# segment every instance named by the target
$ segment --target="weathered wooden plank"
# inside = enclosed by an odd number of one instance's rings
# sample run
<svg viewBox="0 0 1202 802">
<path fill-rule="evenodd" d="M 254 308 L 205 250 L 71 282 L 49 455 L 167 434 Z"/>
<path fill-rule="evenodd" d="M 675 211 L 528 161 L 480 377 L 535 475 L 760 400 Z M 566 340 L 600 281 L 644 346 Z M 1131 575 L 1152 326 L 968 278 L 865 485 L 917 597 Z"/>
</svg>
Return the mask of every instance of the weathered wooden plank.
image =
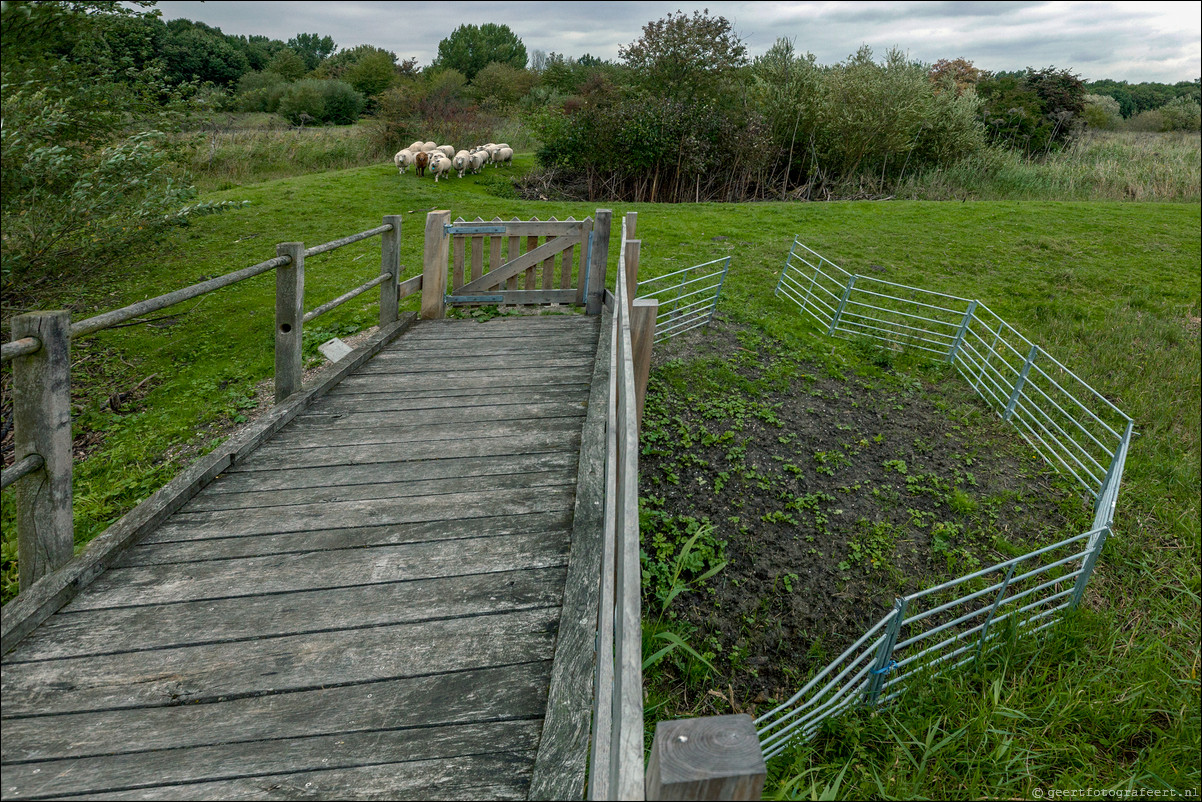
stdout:
<svg viewBox="0 0 1202 802">
<path fill-rule="evenodd" d="M 277 245 L 277 257 L 290 257 L 288 262 L 277 267 L 276 276 L 276 307 L 274 337 L 274 383 L 275 393 L 274 400 L 278 404 L 301 389 L 303 373 L 302 362 L 302 336 L 304 308 L 304 264 L 305 256 L 303 242 L 290 242 Z"/>
<path fill-rule="evenodd" d="M 376 393 L 361 392 L 350 390 L 328 397 L 320 407 L 323 411 L 334 412 L 352 411 L 370 405 L 381 411 L 421 410 L 516 404 L 571 399 L 588 400 L 588 391 L 586 383 L 527 388 L 504 388 L 500 391 L 462 390 L 443 393 L 435 390 L 417 394 L 384 391 Z"/>
<path fill-rule="evenodd" d="M 506 665 L 525 661 L 550 659 L 559 615 L 558 605 L 498 614 L 266 637 L 231 643 L 218 643 L 6 665 L 0 679 L 5 701 L 1 714 L 5 720 L 92 711 L 211 703 L 244 696 L 281 693 L 335 685 L 355 684 Z M 292 617 L 303 621 L 306 611 L 297 611 Z M 353 620 L 356 610 L 342 609 Z"/>
<path fill-rule="evenodd" d="M 537 244 L 538 236 L 527 237 L 527 252 L 483 276 L 464 285 L 460 290 L 464 295 L 491 289 L 511 277 L 525 270 L 528 277 L 540 261 L 553 256 L 573 244 L 576 238 L 564 235 L 548 241 L 541 246 Z"/>
<path fill-rule="evenodd" d="M 579 443 L 579 437 L 566 437 L 560 433 L 533 433 L 514 436 L 448 441 L 426 442 L 407 444 L 403 452 L 388 444 L 301 449 L 261 449 L 243 461 L 227 468 L 230 472 L 290 469 L 393 462 L 575 451 Z"/>
<path fill-rule="evenodd" d="M 305 417 L 291 428 L 280 433 L 272 442 L 271 446 L 294 447 L 330 445 L 339 442 L 356 443 L 459 439 L 466 437 L 502 436 L 537 431 L 539 422 L 561 421 L 554 431 L 567 432 L 572 430 L 570 419 L 583 418 L 587 401 L 573 399 L 538 403 L 464 407 L 460 409 L 426 409 L 418 413 L 407 410 L 393 411 L 317 412 Z M 376 440 L 365 431 L 363 440 L 356 441 L 352 432 L 359 429 L 377 429 L 387 427 L 388 431 L 379 432 Z M 422 436 L 423 428 L 429 435 Z"/>
<path fill-rule="evenodd" d="M 503 238 L 500 236 L 491 236 L 488 238 L 489 246 L 489 253 L 488 272 L 496 269 L 502 265 L 501 252 Z"/>
<path fill-rule="evenodd" d="M 610 357 L 610 333 L 602 330 L 592 378 L 589 411 L 583 430 L 573 522 L 572 543 L 544 726 L 529 793 L 529 799 L 582 799 L 584 795 L 593 697 L 602 545 L 605 525 L 605 463 Z M 604 315 L 606 325 L 612 325 L 612 316 Z"/>
<path fill-rule="evenodd" d="M 574 249 L 570 248 L 564 252 L 562 256 L 560 286 L 561 289 L 568 289 L 572 287 Z"/>
<path fill-rule="evenodd" d="M 458 304 L 473 304 L 496 303 L 511 305 L 525 304 L 529 305 L 546 304 L 569 304 L 575 302 L 575 290 L 545 289 L 531 290 L 487 290 L 487 297 L 494 300 L 484 301 L 474 300 L 460 301 L 454 301 Z"/>
<path fill-rule="evenodd" d="M 468 374 L 454 378 L 433 376 L 431 374 L 352 376 L 344 380 L 343 392 L 364 393 L 374 392 L 403 393 L 416 397 L 444 389 L 449 393 L 464 391 L 478 392 L 494 389 L 498 392 L 509 392 L 517 388 L 536 386 L 543 388 L 572 385 L 576 387 L 587 386 L 587 377 L 560 371 L 527 371 L 520 375 L 491 372 L 478 375 Z"/>
<path fill-rule="evenodd" d="M 464 271 L 465 257 L 465 236 L 457 235 L 451 237 L 453 255 L 452 260 L 453 265 L 452 270 L 452 289 L 457 290 L 463 286 L 465 277 Z"/>
<path fill-rule="evenodd" d="M 587 282 L 588 292 L 585 301 L 587 315 L 591 317 L 600 314 L 604 299 L 610 235 L 612 224 L 612 210 L 598 209 L 594 217 L 592 251 L 589 257 L 588 276 Z"/>
<path fill-rule="evenodd" d="M 124 800 L 179 799 L 220 802 L 227 800 L 294 800 L 299 798 L 354 800 L 524 800 L 533 752 L 498 752 L 493 754 L 463 756 L 442 760 L 431 760 L 274 775 L 171 786 L 159 786 L 131 791 L 59 797 L 63 799 Z"/>
<path fill-rule="evenodd" d="M 5 664 L 195 645 L 334 629 L 347 626 L 347 610 L 355 610 L 355 626 L 372 626 L 513 611 L 560 604 L 563 593 L 564 567 L 553 567 L 337 588 L 172 604 L 67 612 L 53 617 L 24 639 L 19 648 L 5 658 Z M 195 544 L 164 544 L 161 549 L 180 547 L 196 549 Z M 229 539 L 221 544 L 240 545 L 248 539 Z"/>
<path fill-rule="evenodd" d="M 5 799 L 147 791 L 157 791 L 156 800 L 168 796 L 166 786 L 189 784 L 174 790 L 173 795 L 188 795 L 189 790 L 205 791 L 191 784 L 236 778 L 241 782 L 300 771 L 351 769 L 361 766 L 389 764 L 398 781 L 392 790 L 398 794 L 431 767 L 413 762 L 478 755 L 482 744 L 499 744 L 509 751 L 532 753 L 538 742 L 540 723 L 537 719 L 478 723 L 421 729 L 392 729 L 230 745 L 223 744 L 157 752 L 69 759 L 10 765 L 4 768 Z M 464 771 L 456 780 L 467 780 L 471 772 Z M 262 781 L 263 788 L 285 783 Z M 521 771 L 516 773 L 513 781 L 520 784 Z M 223 798 L 241 798 L 242 794 L 231 794 Z M 341 788 L 340 799 L 351 792 Z"/>
<path fill-rule="evenodd" d="M 217 744 L 234 744 L 341 733 L 540 717 L 546 695 L 550 661 L 521 663 L 510 666 L 230 700 L 218 703 L 135 710 L 104 711 L 2 721 L 0 725 L 0 758 L 6 763 L 98 755 L 123 754 Z"/>
<path fill-rule="evenodd" d="M 285 434 L 260 449 L 256 456 L 268 457 L 317 449 L 362 449 L 370 446 L 391 445 L 399 450 L 414 447 L 426 448 L 440 443 L 456 449 L 465 441 L 532 436 L 542 436 L 545 442 L 554 442 L 554 436 L 564 438 L 565 448 L 578 437 L 584 414 L 583 406 L 574 410 L 565 410 L 560 415 L 540 418 L 486 420 L 430 425 L 430 436 L 423 436 L 421 428 L 399 423 L 413 419 L 413 413 L 408 411 L 383 412 L 373 415 L 348 413 L 325 423 L 313 422 L 304 429 Z M 451 410 L 435 410 L 449 417 Z"/>
<path fill-rule="evenodd" d="M 330 551 L 115 569 L 87 594 L 74 600 L 71 611 L 279 593 L 524 569 L 555 567 L 566 563 L 568 533 L 560 531 L 535 532 L 502 537 L 464 538 L 355 550 Z M 245 584 L 246 577 L 255 577 L 253 584 Z"/>
<path fill-rule="evenodd" d="M 483 276 L 483 257 L 484 237 L 480 236 L 475 236 L 471 238 L 472 244 L 471 271 L 471 278 L 473 282 Z"/>
<path fill-rule="evenodd" d="M 529 291 L 536 289 L 535 264 L 537 264 L 538 259 L 533 259 L 525 272 L 525 280 L 524 289 Z M 537 253 L 539 236 L 535 235 L 531 235 L 526 237 L 526 247 L 527 255 Z M 537 254 L 540 258 L 542 254 Z"/>
<path fill-rule="evenodd" d="M 466 338 L 462 340 L 451 337 L 418 339 L 398 344 L 379 355 L 394 358 L 420 358 L 424 357 L 445 358 L 457 356 L 474 356 L 478 357 L 528 352 L 530 346 L 527 338 Z M 578 330 L 574 328 L 553 331 L 564 351 L 594 353 L 596 346 L 596 331 Z"/>
<path fill-rule="evenodd" d="M 437 320 L 445 317 L 445 297 L 447 285 L 447 271 L 449 238 L 444 229 L 450 218 L 450 211 L 440 210 L 427 213 L 424 239 L 421 314 L 422 320 Z"/>
<path fill-rule="evenodd" d="M 226 510 L 178 513 L 164 527 L 164 533 L 179 533 L 181 537 L 171 539 L 192 539 L 269 534 L 308 530 L 390 525 L 432 520 L 451 520 L 556 511 L 572 505 L 574 488 L 567 486 L 542 488 L 536 493 L 515 492 L 503 495 L 488 491 L 474 491 L 434 496 L 302 504 L 260 511 L 244 510 Z"/>
<path fill-rule="evenodd" d="M 648 760 L 644 785 L 647 800 L 761 800 L 766 777 L 766 766 L 753 720 L 748 714 L 738 714 L 658 722 Z"/>
<path fill-rule="evenodd" d="M 508 261 L 512 261 L 520 255 L 520 245 L 521 241 L 520 236 L 516 235 L 511 228 L 507 241 L 507 246 L 506 253 Z M 509 277 L 506 283 L 506 288 L 512 290 L 518 288 L 518 278 L 516 274 Z"/>
<path fill-rule="evenodd" d="M 397 481 L 419 481 L 559 470 L 576 467 L 576 454 L 569 451 L 553 451 L 540 453 L 389 462 L 269 471 L 232 472 L 222 475 L 221 492 L 229 492 L 313 488 Z M 155 542 L 155 533 L 150 533 L 142 542 Z"/>
<path fill-rule="evenodd" d="M 182 513 L 231 509 L 258 509 L 307 503 L 327 503 L 351 500 L 386 499 L 396 497 L 425 497 L 474 491 L 481 492 L 492 491 L 497 492 L 555 486 L 572 485 L 576 484 L 576 470 L 566 468 L 556 471 L 532 472 L 521 474 L 512 473 L 415 481 L 396 480 L 354 485 L 336 484 L 315 488 L 294 488 L 275 490 L 228 492 L 216 486 L 201 494 L 182 509 Z"/>
<path fill-rule="evenodd" d="M 126 553 L 121 562 L 122 568 L 146 565 L 167 565 L 185 562 L 367 548 L 433 541 L 446 541 L 468 538 L 504 536 L 511 534 L 566 530 L 570 523 L 570 510 L 561 510 L 552 512 L 489 517 L 450 521 L 426 521 L 407 524 L 324 529 L 251 536 L 192 540 L 164 540 L 152 548 L 139 548 Z"/>
<path fill-rule="evenodd" d="M 291 420 L 297 413 L 321 397 L 346 376 L 412 325 L 417 316 L 406 312 L 397 322 L 381 328 L 358 349 L 322 373 L 313 387 L 298 394 L 287 402 L 274 408 L 219 448 L 199 460 L 92 541 L 84 552 L 3 607 L 0 652 L 7 652 L 24 636 L 103 572 L 117 555 L 157 526 L 231 464 L 252 451 Z"/>
<path fill-rule="evenodd" d="M 453 363 L 442 370 L 428 371 L 406 371 L 402 369 L 391 369 L 372 374 L 360 370 L 358 377 L 366 378 L 377 375 L 409 375 L 417 379 L 431 379 L 451 381 L 468 379 L 477 382 L 476 386 L 487 386 L 487 382 L 494 382 L 499 386 L 513 386 L 512 382 L 516 381 L 525 385 L 542 384 L 544 379 L 552 379 L 569 369 L 580 369 L 580 364 L 545 368 L 541 367 L 526 367 L 519 372 L 505 368 L 479 368 L 471 370 L 460 370 Z"/>
<path fill-rule="evenodd" d="M 479 370 L 516 372 L 531 368 L 543 371 L 551 369 L 576 369 L 587 376 L 587 366 L 591 366 L 592 356 L 588 353 L 562 356 L 546 354 L 512 354 L 479 358 L 467 357 L 451 360 L 438 360 L 430 358 L 391 358 L 386 360 L 377 358 L 360 370 L 358 375 L 369 375 L 389 373 L 446 373 L 450 367 L 458 374 Z"/>
</svg>

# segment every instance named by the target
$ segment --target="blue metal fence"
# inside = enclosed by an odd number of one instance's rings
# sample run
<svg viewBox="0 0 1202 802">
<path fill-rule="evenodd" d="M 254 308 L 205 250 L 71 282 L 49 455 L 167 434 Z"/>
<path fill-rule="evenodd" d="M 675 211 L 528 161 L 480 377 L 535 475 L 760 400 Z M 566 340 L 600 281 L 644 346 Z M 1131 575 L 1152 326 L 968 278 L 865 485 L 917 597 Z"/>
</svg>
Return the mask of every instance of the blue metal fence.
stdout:
<svg viewBox="0 0 1202 802">
<path fill-rule="evenodd" d="M 811 737 L 824 720 L 857 703 L 879 704 L 899 697 L 909 684 L 970 663 L 1002 643 L 1001 633 L 1032 634 L 1054 625 L 1058 613 L 1077 606 L 1110 531 L 1132 432 L 1132 420 L 1074 374 L 1012 328 L 980 302 L 849 273 L 795 240 L 777 286 L 777 294 L 790 299 L 834 336 L 867 336 L 900 347 L 925 350 L 948 360 L 985 401 L 1011 422 L 1054 469 L 1075 480 L 1095 499 L 1093 524 L 1087 532 L 896 600 L 893 608 L 855 643 L 789 699 L 755 720 L 765 758 L 781 753 L 794 739 Z"/>
</svg>

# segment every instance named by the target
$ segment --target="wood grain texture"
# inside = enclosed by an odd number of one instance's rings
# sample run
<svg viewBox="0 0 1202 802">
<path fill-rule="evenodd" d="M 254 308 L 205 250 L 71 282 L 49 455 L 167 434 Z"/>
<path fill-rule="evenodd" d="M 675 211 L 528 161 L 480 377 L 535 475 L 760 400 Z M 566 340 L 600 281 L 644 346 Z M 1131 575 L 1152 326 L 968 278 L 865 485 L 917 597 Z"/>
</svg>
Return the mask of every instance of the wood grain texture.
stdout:
<svg viewBox="0 0 1202 802">
<path fill-rule="evenodd" d="M 761 798 L 766 775 L 766 767 L 752 719 L 749 715 L 741 714 L 657 722 L 652 748 L 648 758 L 645 784 L 646 800 L 757 800 Z"/>
<path fill-rule="evenodd" d="M 132 753 L 219 744 L 235 744 L 342 733 L 414 727 L 428 727 L 509 719 L 540 718 L 547 691 L 550 661 L 520 663 L 509 666 L 235 699 L 223 702 L 142 709 L 102 711 L 0 721 L 0 758 L 6 764 L 28 761 Z"/>
<path fill-rule="evenodd" d="M 572 543 L 547 706 L 546 719 L 530 787 L 529 799 L 580 799 L 584 797 L 592 711 L 602 547 L 605 525 L 605 461 L 611 333 L 602 325 L 592 377 L 589 410 L 583 429 L 573 521 Z M 607 316 L 606 322 L 612 325 L 612 318 Z"/>
<path fill-rule="evenodd" d="M 252 787 L 284 787 L 279 775 L 297 772 L 327 772 L 388 765 L 397 782 L 390 789 L 398 795 L 416 778 L 429 771 L 431 760 L 479 756 L 483 745 L 502 744 L 510 751 L 529 752 L 537 745 L 540 721 L 536 719 L 478 723 L 417 729 L 390 729 L 228 745 L 222 744 L 148 753 L 80 758 L 11 765 L 4 767 L 5 798 L 26 799 L 36 796 L 63 796 L 139 792 L 152 799 L 167 798 L 169 787 L 176 786 L 169 795 L 194 797 L 191 792 L 206 793 L 198 784 L 238 782 L 242 788 L 224 798 L 241 798 Z M 456 778 L 456 784 L 469 779 L 466 771 Z"/>
<path fill-rule="evenodd" d="M 356 626 L 389 625 L 436 618 L 451 618 L 551 606 L 560 603 L 566 569 L 560 566 L 534 570 L 527 569 L 312 590 L 304 589 L 289 593 L 112 609 L 64 611 L 27 636 L 19 653 L 5 657 L 5 671 L 9 664 L 226 642 L 337 629 L 346 625 L 347 610 L 356 610 Z M 307 610 L 304 620 L 297 622 L 296 610 Z"/>
<path fill-rule="evenodd" d="M 228 699 L 506 665 L 531 660 L 550 659 L 559 613 L 558 606 L 504 613 L 254 638 L 246 640 L 5 665 L 0 682 L 5 698 L 3 719 L 50 716 L 66 713 L 182 705 L 223 701 Z M 297 610 L 290 614 L 295 626 L 302 626 L 309 611 Z"/>
</svg>

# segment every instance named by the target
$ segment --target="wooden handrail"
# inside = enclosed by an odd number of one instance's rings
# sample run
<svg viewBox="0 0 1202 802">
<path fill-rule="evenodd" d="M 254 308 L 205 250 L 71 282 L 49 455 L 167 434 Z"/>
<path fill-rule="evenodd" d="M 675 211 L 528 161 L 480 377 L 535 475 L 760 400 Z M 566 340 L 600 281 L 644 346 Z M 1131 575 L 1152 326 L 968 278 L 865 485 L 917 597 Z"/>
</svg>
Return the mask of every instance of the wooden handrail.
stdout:
<svg viewBox="0 0 1202 802">
<path fill-rule="evenodd" d="M 301 340 L 303 323 L 379 285 L 380 289 L 380 328 L 397 323 L 399 299 L 422 289 L 421 276 L 400 283 L 400 215 L 385 216 L 381 226 L 307 249 L 300 243 L 288 243 L 276 257 L 255 265 L 73 323 L 65 311 L 34 313 L 13 318 L 14 340 L 0 347 L 3 361 L 14 360 L 14 387 L 19 389 L 13 415 L 18 461 L 3 474 L 2 488 L 16 485 L 20 580 L 22 594 L 43 576 L 59 568 L 71 557 L 73 546 L 71 483 L 73 469 L 70 421 L 70 344 L 73 339 L 86 336 L 276 269 L 277 273 L 276 368 L 276 399 L 278 403 L 301 389 Z M 303 270 L 305 257 L 327 252 L 382 234 L 380 273 L 369 282 L 303 315 Z"/>
</svg>

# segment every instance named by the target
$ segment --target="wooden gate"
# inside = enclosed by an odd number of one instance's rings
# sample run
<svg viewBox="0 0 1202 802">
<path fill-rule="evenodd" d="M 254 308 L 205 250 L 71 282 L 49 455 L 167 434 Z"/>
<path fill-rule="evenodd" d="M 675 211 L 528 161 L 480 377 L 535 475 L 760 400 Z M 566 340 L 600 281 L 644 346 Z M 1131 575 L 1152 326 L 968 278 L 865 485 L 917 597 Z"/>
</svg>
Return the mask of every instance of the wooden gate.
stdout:
<svg viewBox="0 0 1202 802">
<path fill-rule="evenodd" d="M 558 220 L 553 217 L 548 220 L 520 220 L 464 221 L 461 217 L 444 229 L 450 237 L 450 293 L 445 296 L 445 303 L 459 305 L 482 304 L 580 304 L 584 302 L 589 273 L 593 226 L 593 218 Z"/>
</svg>

